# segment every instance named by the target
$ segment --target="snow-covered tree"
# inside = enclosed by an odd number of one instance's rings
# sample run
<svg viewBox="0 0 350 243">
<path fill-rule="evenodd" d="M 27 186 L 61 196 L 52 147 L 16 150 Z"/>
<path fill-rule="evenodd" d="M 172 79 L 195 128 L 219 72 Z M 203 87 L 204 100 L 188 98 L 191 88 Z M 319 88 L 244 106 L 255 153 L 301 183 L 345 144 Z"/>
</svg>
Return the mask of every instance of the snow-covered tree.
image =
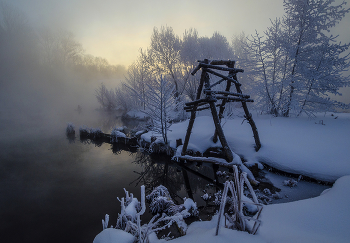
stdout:
<svg viewBox="0 0 350 243">
<path fill-rule="evenodd" d="M 296 116 L 303 112 L 307 113 L 320 110 L 332 110 L 337 107 L 345 105 L 338 102 L 332 101 L 327 95 L 332 94 L 340 95 L 338 89 L 349 85 L 348 77 L 344 76 L 344 72 L 349 68 L 349 55 L 346 54 L 350 44 L 336 43 L 336 36 L 329 34 L 330 29 L 336 25 L 349 11 L 345 6 L 345 2 L 334 6 L 334 0 L 284 0 L 285 14 L 281 20 L 271 21 L 271 25 L 265 32 L 265 38 L 257 33 L 249 39 L 248 48 L 250 57 L 254 64 L 252 71 L 255 76 L 255 81 L 259 83 L 260 99 L 267 111 L 275 115 L 290 116 L 292 111 Z"/>
<path fill-rule="evenodd" d="M 129 66 L 125 80 L 126 81 L 125 85 L 129 86 L 136 91 L 141 97 L 139 106 L 144 110 L 146 109 L 146 105 L 144 101 L 145 99 L 146 101 L 146 95 L 145 97 L 148 88 L 146 84 L 152 84 L 153 80 L 151 71 L 148 68 L 148 64 L 144 62 L 144 61 L 141 57 L 140 59 L 136 61 L 132 64 Z"/>
<path fill-rule="evenodd" d="M 102 108 L 103 108 L 110 111 L 111 110 L 115 109 L 117 107 L 116 94 L 113 90 L 108 90 L 104 84 L 102 83 L 99 87 L 99 88 L 95 90 L 95 95 Z"/>
<path fill-rule="evenodd" d="M 166 27 L 162 26 L 159 31 L 155 26 L 152 33 L 150 47 L 145 51 L 141 50 L 141 54 L 142 62 L 146 64 L 148 69 L 152 72 L 154 76 L 167 75 L 170 80 L 175 86 L 175 91 L 174 95 L 177 97 L 183 92 L 182 73 L 182 65 L 180 61 L 181 39 L 176 35 L 171 27 Z"/>
<path fill-rule="evenodd" d="M 152 87 L 150 84 L 146 84 L 148 88 L 145 94 L 140 93 L 136 90 L 129 86 L 129 88 L 140 100 L 146 104 L 146 108 L 143 112 L 149 115 L 153 122 L 153 126 L 154 130 L 162 135 L 164 143 L 168 145 L 167 133 L 170 127 L 173 113 L 176 108 L 176 104 L 174 96 L 175 86 L 166 78 L 161 76 L 159 80 L 156 80 L 155 84 Z"/>
</svg>

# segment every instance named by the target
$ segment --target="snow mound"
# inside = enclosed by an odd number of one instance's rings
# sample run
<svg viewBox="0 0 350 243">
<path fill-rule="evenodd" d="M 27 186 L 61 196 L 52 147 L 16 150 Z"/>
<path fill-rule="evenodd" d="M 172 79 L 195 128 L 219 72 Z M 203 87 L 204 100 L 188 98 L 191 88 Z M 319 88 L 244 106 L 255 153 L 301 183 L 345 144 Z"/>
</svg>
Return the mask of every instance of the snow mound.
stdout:
<svg viewBox="0 0 350 243">
<path fill-rule="evenodd" d="M 350 202 L 350 176 L 346 176 L 337 180 L 331 189 L 327 190 L 319 196 L 315 198 L 281 204 L 276 204 L 264 206 L 261 216 L 262 223 L 256 235 L 252 235 L 246 232 L 233 230 L 222 227 L 220 229 L 219 235 L 215 237 L 215 231 L 217 220 L 217 214 L 211 221 L 195 222 L 190 225 L 185 236 L 169 241 L 173 243 L 184 243 L 193 242 L 210 243 L 215 242 L 226 243 L 233 242 L 248 243 L 268 243 L 290 243 L 303 243 L 316 242 L 320 243 L 339 242 L 349 242 L 350 236 L 349 226 L 350 224 L 350 210 L 347 209 Z M 155 240 L 151 242 L 165 242 Z"/>
<path fill-rule="evenodd" d="M 257 153 L 254 148 L 255 143 L 250 125 L 243 118 L 237 117 L 233 119 L 222 121 L 224 133 L 232 151 L 239 155 L 234 158 L 238 160 L 234 162 L 239 164 L 239 156 L 244 157 L 246 165 L 253 165 L 257 163 L 261 168 L 261 162 L 283 171 L 310 177 L 318 180 L 332 182 L 345 175 L 350 175 L 350 165 L 349 161 L 350 155 L 350 114 L 346 113 L 342 113 L 336 114 L 337 120 L 330 114 L 319 114 L 315 119 L 310 119 L 306 117 L 292 118 L 284 118 L 280 117 L 274 118 L 268 115 L 255 115 L 253 117 L 258 129 L 262 147 Z M 214 133 L 215 129 L 212 117 L 206 116 L 198 116 L 195 121 L 189 142 L 188 148 L 202 153 L 211 147 L 216 147 L 221 146 L 220 142 L 214 144 L 211 139 Z M 183 122 L 171 125 L 168 137 L 171 147 L 176 148 L 176 140 L 181 138 L 184 141 L 189 120 Z M 148 133 L 143 135 L 150 140 L 152 134 Z M 323 125 L 319 125 L 319 120 L 322 120 Z"/>
<path fill-rule="evenodd" d="M 136 238 L 132 235 L 120 229 L 109 228 L 104 230 L 97 235 L 93 241 L 93 243 L 114 243 L 116 242 L 121 243 L 133 243 L 135 239 Z"/>
<path fill-rule="evenodd" d="M 348 208 L 350 204 L 350 176 L 346 176 L 337 180 L 331 189 L 329 189 L 318 197 L 304 200 L 281 204 L 267 205 L 262 212 L 261 219 L 262 223 L 258 231 L 258 235 L 270 242 L 349 242 L 350 236 L 349 226 L 350 224 L 350 212 Z"/>
</svg>

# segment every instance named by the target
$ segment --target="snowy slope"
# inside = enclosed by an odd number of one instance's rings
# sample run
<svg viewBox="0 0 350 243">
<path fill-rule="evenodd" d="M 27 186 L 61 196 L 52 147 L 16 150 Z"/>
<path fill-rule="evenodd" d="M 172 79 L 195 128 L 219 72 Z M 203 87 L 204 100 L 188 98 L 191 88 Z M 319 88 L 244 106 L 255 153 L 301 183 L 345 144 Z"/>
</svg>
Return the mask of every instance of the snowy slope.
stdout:
<svg viewBox="0 0 350 243">
<path fill-rule="evenodd" d="M 242 118 L 236 117 L 233 119 L 222 121 L 225 134 L 229 144 L 234 152 L 245 158 L 249 163 L 262 162 L 281 170 L 292 173 L 304 175 L 319 180 L 332 182 L 344 175 L 350 175 L 350 113 L 336 114 L 332 117 L 330 113 L 325 115 L 321 113 L 317 118 L 311 119 L 306 117 L 292 118 L 275 118 L 265 115 L 253 116 L 259 132 L 262 148 L 256 153 L 254 149 L 254 141 L 250 125 Z M 214 130 L 214 126 L 212 118 L 208 116 L 198 116 L 195 121 L 188 148 L 202 152 L 212 146 L 219 146 L 220 143 L 216 145 L 209 139 L 213 136 Z M 175 147 L 176 139 L 182 138 L 183 142 L 186 132 L 188 121 L 172 125 L 168 136 L 171 146 Z M 143 135 L 143 139 L 150 140 L 152 132 Z"/>
<path fill-rule="evenodd" d="M 211 221 L 195 222 L 190 225 L 185 236 L 177 238 L 171 241 L 159 240 L 154 235 L 149 238 L 151 243 L 167 242 L 176 243 L 210 243 L 215 242 L 228 243 L 233 242 L 248 243 L 260 243 L 264 242 L 275 243 L 307 243 L 311 242 L 326 243 L 332 242 L 341 243 L 349 242 L 350 236 L 350 210 L 347 209 L 350 204 L 350 176 L 344 176 L 336 181 L 332 188 L 326 190 L 319 196 L 314 198 L 287 203 L 275 204 L 264 206 L 260 219 L 262 223 L 256 235 L 251 235 L 246 232 L 232 230 L 221 227 L 218 236 L 215 236 L 215 232 L 217 220 L 217 215 Z M 123 242 L 121 243 L 131 242 L 134 240 L 133 236 L 120 230 L 112 229 L 106 229 L 96 236 L 93 243 Z"/>
<path fill-rule="evenodd" d="M 254 117 L 258 128 L 262 147 L 256 154 L 252 148 L 254 144 L 250 127 L 246 122 L 241 126 L 242 119 L 234 119 L 227 122 L 224 129 L 227 137 L 233 150 L 242 155 L 252 162 L 259 161 L 281 170 L 292 173 L 305 175 L 320 180 L 333 182 L 340 177 L 346 175 L 350 175 L 350 114 L 336 114 L 334 117 L 329 114 L 325 116 L 323 114 L 314 119 L 308 119 L 307 117 L 293 118 L 272 118 L 269 116 L 262 116 Z M 326 125 L 319 124 L 322 123 Z"/>
<path fill-rule="evenodd" d="M 251 235 L 246 232 L 242 232 L 221 228 L 218 236 L 215 236 L 215 230 L 217 217 L 214 217 L 212 221 L 200 222 L 195 222 L 189 226 L 186 236 L 175 239 L 169 242 L 176 243 L 198 242 L 205 243 L 219 242 L 223 243 L 236 242 L 248 242 L 293 243 L 291 242 L 306 243 L 312 242 L 325 243 L 334 242 L 341 243 L 349 242 L 350 236 L 350 232 L 349 228 L 350 222 L 350 212 L 347 207 L 350 203 L 350 176 L 346 176 L 337 180 L 333 187 L 318 197 L 310 199 L 281 204 L 276 204 L 265 206 L 262 213 L 261 218 L 262 223 L 256 235 Z M 156 240 L 152 242 L 160 242 Z"/>
</svg>

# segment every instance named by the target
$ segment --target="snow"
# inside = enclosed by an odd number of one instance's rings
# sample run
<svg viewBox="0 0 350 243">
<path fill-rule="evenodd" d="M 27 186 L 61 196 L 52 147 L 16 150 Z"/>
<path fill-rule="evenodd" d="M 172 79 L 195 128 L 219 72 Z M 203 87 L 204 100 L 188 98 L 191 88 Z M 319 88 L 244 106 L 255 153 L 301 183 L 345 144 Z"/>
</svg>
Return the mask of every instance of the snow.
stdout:
<svg viewBox="0 0 350 243">
<path fill-rule="evenodd" d="M 303 200 L 288 203 L 269 205 L 264 207 L 261 217 L 262 223 L 258 232 L 258 236 L 272 242 L 348 242 L 350 238 L 350 233 L 349 229 L 350 221 L 350 212 L 347 207 L 350 203 L 350 176 L 344 176 L 336 181 L 332 188 L 321 194 L 319 197 Z"/>
<path fill-rule="evenodd" d="M 136 209 L 139 202 L 138 202 L 137 198 L 133 198 L 129 205 L 125 208 L 125 211 L 126 215 L 130 216 L 134 219 L 136 219 L 137 211 Z"/>
<path fill-rule="evenodd" d="M 119 229 L 109 228 L 104 230 L 97 235 L 93 241 L 93 243 L 112 243 L 116 242 L 127 243 L 133 243 L 135 239 L 135 238 L 133 235 Z"/>
<path fill-rule="evenodd" d="M 263 162 L 273 167 L 290 173 L 299 174 L 323 181 L 333 182 L 340 177 L 346 175 L 350 175 L 350 165 L 349 161 L 350 155 L 350 114 L 337 114 L 333 116 L 330 114 L 318 114 L 318 117 L 314 119 L 308 119 L 307 117 L 291 118 L 272 118 L 269 116 L 258 116 L 253 118 L 257 125 L 262 145 L 262 147 L 256 154 L 252 148 L 254 144 L 250 127 L 247 123 L 240 125 L 243 119 L 235 119 L 228 121 L 224 128 L 225 133 L 232 149 L 253 163 L 256 161 Z M 320 125 L 321 120 L 326 125 Z"/>
<path fill-rule="evenodd" d="M 126 115 L 127 117 L 139 119 L 147 119 L 149 116 L 145 113 L 141 111 L 136 110 L 132 110 L 126 113 Z"/>
<path fill-rule="evenodd" d="M 254 120 L 257 126 L 262 144 L 262 148 L 255 153 L 253 136 L 250 126 L 242 118 L 236 117 L 232 119 L 222 121 L 225 135 L 232 150 L 249 162 L 245 164 L 251 164 L 262 162 L 281 170 L 310 177 L 319 180 L 335 182 L 332 188 L 326 190 L 316 197 L 292 202 L 268 205 L 264 206 L 260 218 L 262 223 L 256 235 L 251 235 L 246 232 L 242 232 L 221 227 L 219 235 L 215 236 L 216 225 L 218 220 L 217 215 L 210 221 L 192 223 L 188 229 L 186 235 L 170 241 L 176 243 L 199 242 L 204 243 L 215 242 L 230 243 L 233 239 L 237 242 L 297 242 L 301 243 L 312 242 L 349 242 L 350 236 L 349 226 L 350 222 L 350 211 L 348 207 L 350 203 L 350 114 L 324 113 L 313 119 L 307 117 L 291 118 L 275 118 L 265 115 L 253 115 Z M 198 116 L 195 121 L 190 140 L 189 148 L 203 153 L 209 147 L 220 146 L 219 141 L 216 145 L 210 139 L 214 132 L 214 126 L 211 116 Z M 168 136 L 171 147 L 175 147 L 176 139 L 181 138 L 184 142 L 188 121 L 171 125 Z M 149 132 L 142 135 L 142 139 L 149 140 L 155 133 Z M 165 242 L 165 240 L 159 240 L 155 237 L 151 237 L 149 242 Z M 181 152 L 181 146 L 177 151 L 178 156 Z"/>
<path fill-rule="evenodd" d="M 188 212 L 189 211 L 190 211 L 192 207 L 193 210 L 197 210 L 197 206 L 195 202 L 191 199 L 190 198 L 186 198 L 184 202 L 184 206 Z"/>
<path fill-rule="evenodd" d="M 253 118 L 257 126 L 262 146 L 262 148 L 256 153 L 254 147 L 255 143 L 250 125 L 243 118 L 237 117 L 236 118 L 222 121 L 224 133 L 232 151 L 238 154 L 246 160 L 246 165 L 250 165 L 261 162 L 280 170 L 313 178 L 322 181 L 333 182 L 342 176 L 350 174 L 350 165 L 349 161 L 350 155 L 350 113 L 323 113 L 312 119 L 305 117 L 292 118 L 272 117 L 268 115 L 257 115 L 253 114 Z M 198 116 L 195 121 L 192 131 L 189 143 L 188 148 L 203 153 L 207 148 L 221 146 L 220 141 L 216 144 L 212 142 L 211 137 L 213 136 L 215 127 L 211 116 Z M 180 138 L 184 141 L 189 120 L 172 125 L 168 134 L 168 138 L 171 147 L 175 148 L 176 144 L 176 140 Z M 151 137 L 155 135 L 153 131 L 142 135 L 146 141 L 150 141 Z"/>
<path fill-rule="evenodd" d="M 118 138 L 119 137 L 126 138 L 126 135 L 122 132 L 117 130 L 113 130 L 111 134 L 111 136 Z"/>
<path fill-rule="evenodd" d="M 264 206 L 261 216 L 262 223 L 256 235 L 251 235 L 246 232 L 242 232 L 221 227 L 218 236 L 215 236 L 215 227 L 218 219 L 216 215 L 211 221 L 195 222 L 190 225 L 185 236 L 169 241 L 173 243 L 183 243 L 194 242 L 209 243 L 216 242 L 227 243 L 232 242 L 233 238 L 237 242 L 258 242 L 283 243 L 294 242 L 302 243 L 313 242 L 348 242 L 350 238 L 350 232 L 348 228 L 350 224 L 350 212 L 347 207 L 350 203 L 350 176 L 346 176 L 337 180 L 331 189 L 329 189 L 321 195 L 315 198 L 280 204 L 275 204 Z M 153 238 L 151 242 L 166 242 L 163 240 L 157 240 Z"/>
</svg>

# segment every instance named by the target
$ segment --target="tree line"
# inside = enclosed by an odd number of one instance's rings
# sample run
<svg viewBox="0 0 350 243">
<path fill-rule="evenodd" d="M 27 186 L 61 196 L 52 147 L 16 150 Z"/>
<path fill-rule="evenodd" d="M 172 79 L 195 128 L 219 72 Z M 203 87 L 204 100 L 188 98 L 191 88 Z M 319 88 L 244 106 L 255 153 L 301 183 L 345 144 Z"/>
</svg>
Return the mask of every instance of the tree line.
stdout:
<svg viewBox="0 0 350 243">
<path fill-rule="evenodd" d="M 243 33 L 233 37 L 231 43 L 221 34 L 216 32 L 210 37 L 199 36 L 198 32 L 194 29 L 185 30 L 182 37 L 176 35 L 171 27 L 163 26 L 159 29 L 155 27 L 152 34 L 150 46 L 145 50 L 140 49 L 140 54 L 136 61 L 128 68 L 124 83 L 114 90 L 106 91 L 102 84 L 97 91 L 97 98 L 105 96 L 103 107 L 111 108 L 120 107 L 125 110 L 136 109 L 146 110 L 146 94 L 150 88 L 159 83 L 161 75 L 174 85 L 174 99 L 180 100 L 194 100 L 200 77 L 190 75 L 191 70 L 196 66 L 196 60 L 206 59 L 228 59 L 236 61 L 236 67 L 246 70 L 243 74 L 238 75 L 244 92 L 250 94 L 255 100 L 254 104 L 257 109 L 275 116 L 298 116 L 304 113 L 311 116 L 318 111 L 334 111 L 338 108 L 347 108 L 349 105 L 330 99 L 329 94 L 340 95 L 339 88 L 349 86 L 349 77 L 344 74 L 349 69 L 349 43 L 343 44 L 337 41 L 337 36 L 330 35 L 331 28 L 338 24 L 349 11 L 345 2 L 335 5 L 333 0 L 284 0 L 285 13 L 282 18 L 271 20 L 271 24 L 262 34 L 258 32 L 249 36 Z"/>
<path fill-rule="evenodd" d="M 19 70 L 23 72 L 26 70 L 34 70 L 38 73 L 40 69 L 50 69 L 72 71 L 84 76 L 96 79 L 101 78 L 121 76 L 122 77 L 126 70 L 123 65 L 112 65 L 104 58 L 91 55 L 86 52 L 81 43 L 77 40 L 72 32 L 62 29 L 55 29 L 48 27 L 40 27 L 32 26 L 24 13 L 10 4 L 4 2 L 0 2 L 0 60 L 1 84 L 5 86 L 7 75 Z"/>
</svg>

